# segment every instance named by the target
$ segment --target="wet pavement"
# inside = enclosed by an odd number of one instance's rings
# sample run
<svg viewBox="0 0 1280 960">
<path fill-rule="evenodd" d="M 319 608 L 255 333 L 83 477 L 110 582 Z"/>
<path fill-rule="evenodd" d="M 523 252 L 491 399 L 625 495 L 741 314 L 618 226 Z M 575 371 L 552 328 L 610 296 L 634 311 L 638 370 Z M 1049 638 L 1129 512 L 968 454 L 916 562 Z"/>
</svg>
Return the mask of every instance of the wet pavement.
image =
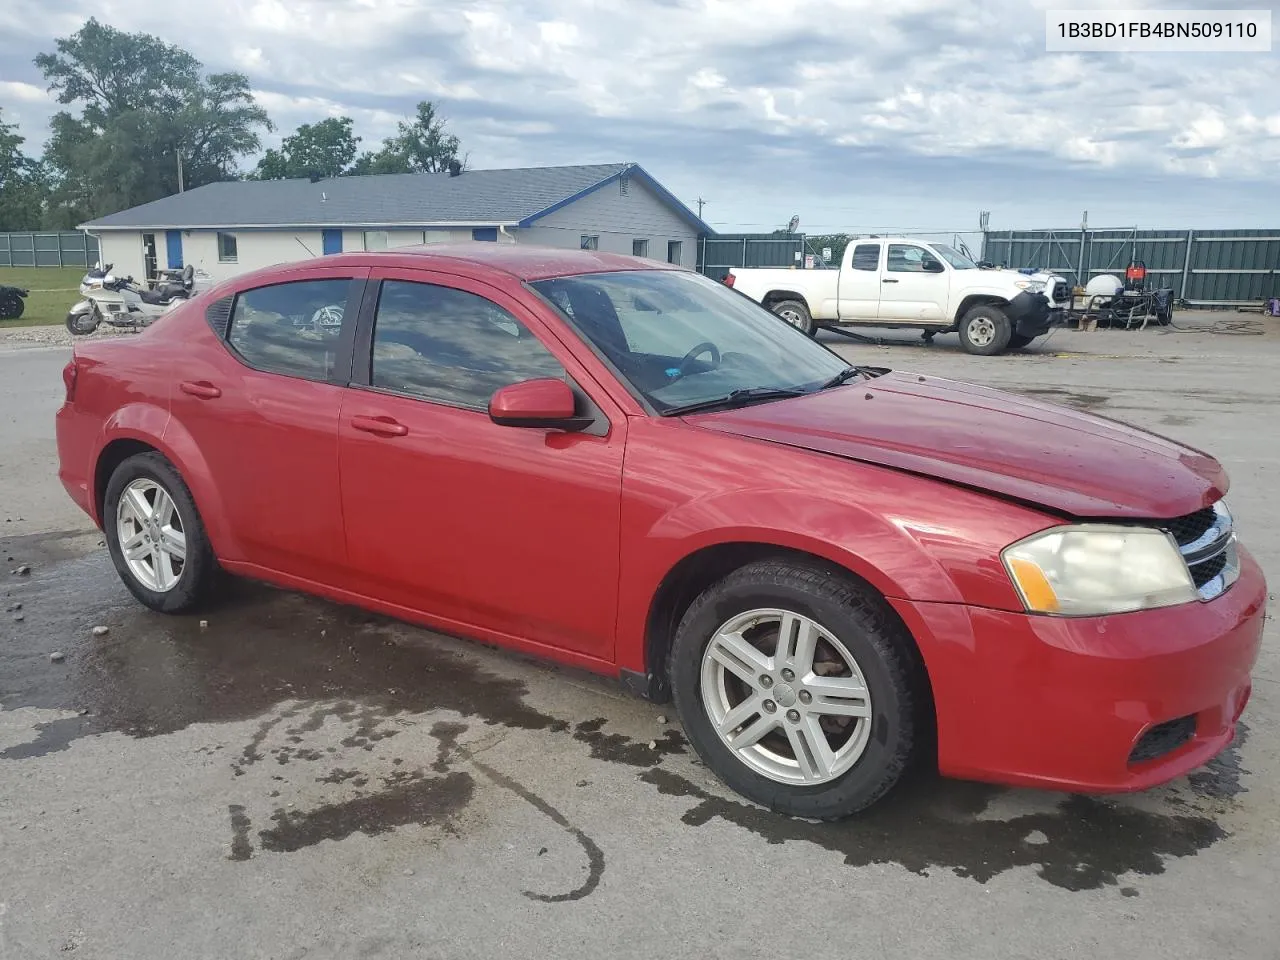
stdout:
<svg viewBox="0 0 1280 960">
<path fill-rule="evenodd" d="M 96 533 L 82 526 L 0 538 L 0 957 L 595 957 L 599 956 L 888 957 L 1280 957 L 1273 897 L 1280 866 L 1277 655 L 1272 621 L 1242 739 L 1207 769 L 1145 795 L 1097 799 L 914 777 L 867 815 L 835 825 L 781 818 L 745 803 L 711 777 L 686 746 L 670 707 L 635 701 L 609 682 L 262 585 L 234 582 L 207 612 L 168 618 L 139 609 L 118 581 Z M 1162 430 L 1222 455 L 1236 482 L 1231 497 L 1245 538 L 1274 580 L 1280 575 L 1280 517 L 1261 478 L 1276 476 L 1280 443 L 1265 444 L 1280 337 L 1242 343 L 1206 335 L 1183 353 L 1152 350 L 1159 340 L 1092 334 L 1025 357 L 969 358 L 945 348 L 852 348 L 860 360 L 1008 385 L 1103 414 Z"/>
</svg>

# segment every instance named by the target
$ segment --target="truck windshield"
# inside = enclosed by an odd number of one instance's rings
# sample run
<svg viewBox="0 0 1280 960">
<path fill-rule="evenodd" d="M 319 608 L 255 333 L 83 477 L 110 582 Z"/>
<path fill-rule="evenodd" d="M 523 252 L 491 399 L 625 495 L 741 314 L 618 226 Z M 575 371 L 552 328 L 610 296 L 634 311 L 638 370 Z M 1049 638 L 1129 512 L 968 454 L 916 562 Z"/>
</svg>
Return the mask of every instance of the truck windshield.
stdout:
<svg viewBox="0 0 1280 960">
<path fill-rule="evenodd" d="M 955 269 L 959 270 L 972 269 L 978 269 L 977 264 L 963 254 L 946 244 L 934 243 L 929 246 L 935 252 Z"/>
<path fill-rule="evenodd" d="M 795 393 L 820 389 L 849 366 L 845 360 L 749 299 L 701 275 L 670 270 L 641 270 L 555 278 L 530 284 L 551 302 L 576 330 L 659 415 L 729 397 L 752 397 L 762 402 Z"/>
</svg>

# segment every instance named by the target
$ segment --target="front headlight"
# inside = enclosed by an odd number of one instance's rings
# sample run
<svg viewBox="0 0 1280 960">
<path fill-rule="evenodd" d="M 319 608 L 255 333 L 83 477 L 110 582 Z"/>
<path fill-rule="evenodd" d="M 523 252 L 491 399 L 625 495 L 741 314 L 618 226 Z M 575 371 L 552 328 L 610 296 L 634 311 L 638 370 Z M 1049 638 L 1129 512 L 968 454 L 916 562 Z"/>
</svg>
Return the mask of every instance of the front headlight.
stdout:
<svg viewBox="0 0 1280 960">
<path fill-rule="evenodd" d="M 1046 288 L 1046 283 L 1042 281 L 1030 280 L 1020 280 L 1014 282 L 1014 286 L 1026 292 L 1033 293 L 1043 292 Z"/>
<path fill-rule="evenodd" d="M 1028 612 L 1066 616 L 1098 616 L 1174 605 L 1197 600 L 1198 594 L 1187 567 L 1173 539 L 1163 531 L 1152 528 L 1093 524 L 1052 528 L 1007 547 L 1002 553 L 1003 562 Z"/>
</svg>

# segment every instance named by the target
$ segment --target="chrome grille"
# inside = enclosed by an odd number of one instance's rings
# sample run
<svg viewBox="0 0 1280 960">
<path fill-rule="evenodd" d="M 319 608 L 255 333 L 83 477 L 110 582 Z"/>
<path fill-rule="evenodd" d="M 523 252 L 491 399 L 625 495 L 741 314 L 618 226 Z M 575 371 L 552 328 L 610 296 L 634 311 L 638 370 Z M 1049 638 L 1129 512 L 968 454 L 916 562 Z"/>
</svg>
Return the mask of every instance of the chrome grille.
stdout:
<svg viewBox="0 0 1280 960">
<path fill-rule="evenodd" d="M 1160 524 L 1175 540 L 1202 600 L 1210 600 L 1220 595 L 1235 582 L 1239 573 L 1239 562 L 1232 518 L 1224 503 L 1220 501 L 1213 506 Z"/>
</svg>

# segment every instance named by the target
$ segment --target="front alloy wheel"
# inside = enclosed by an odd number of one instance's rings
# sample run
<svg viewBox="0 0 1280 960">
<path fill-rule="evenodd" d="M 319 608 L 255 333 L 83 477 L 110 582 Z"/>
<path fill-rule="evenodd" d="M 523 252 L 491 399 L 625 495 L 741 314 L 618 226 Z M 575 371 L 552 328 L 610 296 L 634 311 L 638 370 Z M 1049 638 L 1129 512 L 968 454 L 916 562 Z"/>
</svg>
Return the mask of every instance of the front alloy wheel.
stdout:
<svg viewBox="0 0 1280 960">
<path fill-rule="evenodd" d="M 837 779 L 859 760 L 869 739 L 872 710 L 867 684 L 855 658 L 837 638 L 810 617 L 779 609 L 755 609 L 733 617 L 716 631 L 704 653 L 701 675 L 702 701 L 718 737 L 744 764 L 761 775 L 782 783 L 818 785 Z"/>
<path fill-rule="evenodd" d="M 666 664 L 672 692 L 686 735 L 701 758 L 725 783 L 749 799 L 783 814 L 817 819 L 838 819 L 868 807 L 890 791 L 914 757 L 919 733 L 927 723 L 928 686 L 913 639 L 881 595 L 865 583 L 830 565 L 803 559 L 781 558 L 750 562 L 706 589 L 683 613 Z"/>
</svg>

